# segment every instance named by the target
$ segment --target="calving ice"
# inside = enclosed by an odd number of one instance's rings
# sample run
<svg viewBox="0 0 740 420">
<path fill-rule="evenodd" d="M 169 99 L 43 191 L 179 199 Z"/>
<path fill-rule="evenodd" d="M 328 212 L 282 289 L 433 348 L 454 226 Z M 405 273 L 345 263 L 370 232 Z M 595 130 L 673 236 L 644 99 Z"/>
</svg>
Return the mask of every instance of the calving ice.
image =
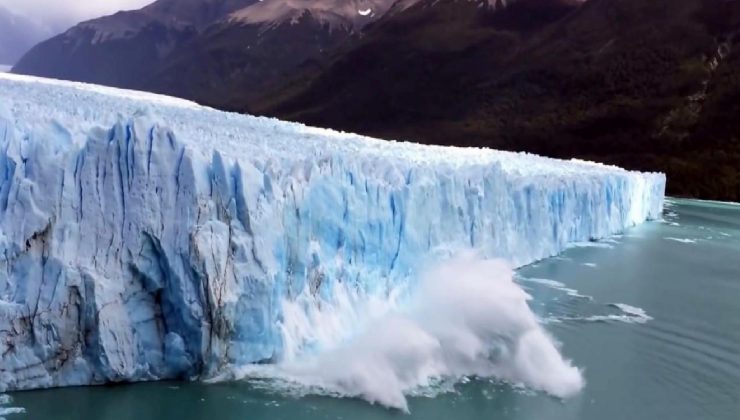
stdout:
<svg viewBox="0 0 740 420">
<path fill-rule="evenodd" d="M 389 299 L 338 299 L 330 307 L 329 314 L 317 314 L 318 308 L 308 312 L 308 318 L 322 322 L 305 322 L 307 315 L 289 316 L 287 324 L 298 328 L 310 326 L 324 351 L 287 359 L 276 365 L 249 365 L 231 370 L 231 375 L 215 379 L 266 378 L 273 380 L 272 387 L 279 390 L 300 388 L 300 392 L 357 397 L 386 406 L 409 411 L 406 395 L 433 395 L 451 388 L 458 381 L 474 376 L 522 384 L 558 397 L 569 397 L 581 390 L 584 383 L 580 370 L 559 354 L 557 347 L 528 306 L 529 296 L 513 281 L 512 270 L 502 260 L 482 260 L 472 252 L 463 252 L 456 257 L 422 270 L 410 293 L 405 295 L 394 290 Z M 335 340 L 336 319 L 353 319 L 354 334 L 342 340 Z M 307 336 L 294 331 L 288 336 Z"/>
<path fill-rule="evenodd" d="M 568 395 L 581 384 L 577 370 L 564 360 L 524 303 L 527 299 L 504 268 L 490 275 L 492 283 L 480 282 L 480 270 L 455 281 L 458 270 L 440 269 L 448 280 L 425 282 L 418 279 L 432 261 L 443 261 L 469 248 L 478 253 L 470 267 L 496 257 L 515 267 L 559 253 L 570 244 L 605 237 L 661 215 L 666 177 L 578 161 L 561 161 L 523 154 L 389 142 L 274 120 L 220 112 L 181 100 L 137 92 L 10 75 L 0 75 L 0 251 L 0 388 L 7 390 L 172 378 L 234 378 L 256 363 L 282 367 L 277 374 L 325 388 L 354 382 L 346 392 L 404 408 L 403 393 L 435 378 L 484 373 L 559 395 Z M 379 328 L 389 336 L 378 347 L 387 376 L 398 382 L 391 396 L 378 395 L 356 375 L 344 379 L 333 371 L 316 381 L 311 368 L 322 365 L 325 355 L 361 349 L 365 332 Z M 424 322 L 433 311 L 428 302 L 438 302 L 451 325 Z M 395 348 L 393 332 L 417 338 L 411 348 Z M 473 313 L 458 309 L 471 295 L 470 290 L 494 308 L 465 304 Z M 398 371 L 397 353 L 420 362 L 409 371 Z M 527 357 L 535 354 L 555 375 L 543 377 Z M 505 355 L 511 341 L 531 353 Z M 461 287 L 445 302 L 438 286 L 454 289 Z M 413 304 L 420 295 L 427 304 Z"/>
</svg>

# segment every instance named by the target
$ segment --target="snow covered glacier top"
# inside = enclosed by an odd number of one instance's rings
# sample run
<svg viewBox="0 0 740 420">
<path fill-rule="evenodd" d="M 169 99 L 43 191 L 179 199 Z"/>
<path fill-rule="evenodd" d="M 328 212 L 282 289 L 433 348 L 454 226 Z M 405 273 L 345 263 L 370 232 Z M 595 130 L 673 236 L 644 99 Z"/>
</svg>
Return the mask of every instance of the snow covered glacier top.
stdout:
<svg viewBox="0 0 740 420">
<path fill-rule="evenodd" d="M 602 238 L 661 215 L 666 177 L 585 162 L 555 160 L 524 154 L 390 142 L 269 119 L 219 112 L 187 101 L 139 92 L 4 74 L 0 76 L 0 355 L 0 390 L 220 375 L 244 364 L 288 362 L 342 343 L 370 312 L 368 301 L 384 307 L 398 289 L 412 284 L 425 263 L 473 248 L 483 257 L 498 257 L 515 267 L 559 253 L 572 243 Z M 527 308 L 525 294 L 515 291 L 504 273 L 502 283 L 484 290 L 514 299 L 520 316 L 493 318 L 514 321 L 493 332 L 487 318 L 477 322 L 483 335 L 491 334 L 511 359 L 502 361 L 503 370 L 488 366 L 488 356 L 466 365 L 558 395 L 567 395 L 581 385 L 579 373 L 562 358 Z M 438 322 L 417 332 L 432 349 L 459 349 L 433 334 Z M 405 383 L 387 403 L 404 408 Z M 362 383 L 337 371 L 337 384 Z M 479 374 L 447 366 L 439 374 Z M 534 354 L 543 364 L 521 363 Z M 351 390 L 351 395 L 367 395 L 368 390 Z"/>
<path fill-rule="evenodd" d="M 437 167 L 442 165 L 453 168 L 500 164 L 506 172 L 523 176 L 541 175 L 574 176 L 626 172 L 617 167 L 576 160 L 567 162 L 524 153 L 515 153 L 489 149 L 431 146 L 408 142 L 394 142 L 270 119 L 217 111 L 186 100 L 161 95 L 86 84 L 2 73 L 0 77 L 5 107 L 9 106 L 18 119 L 28 124 L 47 123 L 54 121 L 73 122 L 72 126 L 65 124 L 65 128 L 72 131 L 71 140 L 78 145 L 85 142 L 87 131 L 94 127 L 111 126 L 123 116 L 148 115 L 155 116 L 177 134 L 178 140 L 208 159 L 216 149 L 226 158 L 258 160 L 276 159 L 294 161 L 310 156 L 315 159 L 333 155 L 354 156 L 383 159 L 390 164 Z"/>
</svg>

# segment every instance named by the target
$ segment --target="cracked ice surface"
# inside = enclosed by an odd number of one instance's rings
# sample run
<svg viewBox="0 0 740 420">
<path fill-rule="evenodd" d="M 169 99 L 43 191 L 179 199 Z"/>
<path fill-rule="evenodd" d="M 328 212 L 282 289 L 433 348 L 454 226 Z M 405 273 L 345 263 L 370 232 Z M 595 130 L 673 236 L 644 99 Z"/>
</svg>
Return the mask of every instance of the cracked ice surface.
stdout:
<svg viewBox="0 0 740 420">
<path fill-rule="evenodd" d="M 378 291 L 408 280 L 428 256 L 473 247 L 485 256 L 503 257 L 516 266 L 557 254 L 569 244 L 605 237 L 661 214 L 666 177 L 578 161 L 563 161 L 489 150 L 434 147 L 378 140 L 267 119 L 220 112 L 181 100 L 137 92 L 3 74 L 0 84 L 0 390 L 214 375 L 229 365 L 280 360 L 285 343 L 279 330 L 284 302 L 302 294 L 330 295 L 336 282 L 349 283 L 359 290 Z"/>
</svg>

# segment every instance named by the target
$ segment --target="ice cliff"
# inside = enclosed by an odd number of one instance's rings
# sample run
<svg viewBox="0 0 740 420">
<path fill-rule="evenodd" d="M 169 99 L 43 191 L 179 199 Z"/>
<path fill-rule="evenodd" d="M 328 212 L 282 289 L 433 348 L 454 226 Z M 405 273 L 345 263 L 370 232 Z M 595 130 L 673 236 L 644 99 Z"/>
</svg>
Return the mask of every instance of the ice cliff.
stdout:
<svg viewBox="0 0 740 420">
<path fill-rule="evenodd" d="M 143 93 L 9 75 L 0 76 L 0 390 L 210 376 L 230 365 L 279 361 L 287 351 L 311 343 L 286 343 L 283 325 L 285 304 L 301 296 L 319 296 L 327 302 L 339 282 L 366 293 L 387 290 L 393 284 L 408 281 L 424 261 L 470 247 L 487 256 L 504 258 L 517 266 L 560 253 L 570 243 L 602 238 L 661 215 L 666 177 L 578 161 L 563 161 L 491 150 L 447 148 L 383 141 L 272 120 L 219 112 L 185 101 Z"/>
</svg>

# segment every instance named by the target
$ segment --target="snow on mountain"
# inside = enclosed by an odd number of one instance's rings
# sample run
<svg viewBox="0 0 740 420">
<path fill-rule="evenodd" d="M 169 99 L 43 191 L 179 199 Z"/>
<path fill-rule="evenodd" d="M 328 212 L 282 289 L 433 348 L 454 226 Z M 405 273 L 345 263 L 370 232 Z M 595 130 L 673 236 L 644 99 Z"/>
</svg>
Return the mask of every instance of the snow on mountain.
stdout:
<svg viewBox="0 0 740 420">
<path fill-rule="evenodd" d="M 296 22 L 305 15 L 309 15 L 321 22 L 336 27 L 360 28 L 365 25 L 380 18 L 392 9 L 395 14 L 425 0 L 264 0 L 233 13 L 231 19 L 247 23 L 259 23 L 271 26 L 277 26 L 287 21 Z M 490 8 L 495 9 L 503 8 L 517 0 L 460 0 L 478 2 L 483 6 L 487 3 Z M 436 2 L 430 2 L 430 7 Z"/>
<path fill-rule="evenodd" d="M 254 3 L 259 0 L 159 0 L 139 10 L 123 11 L 81 23 L 70 30 L 66 36 L 70 38 L 79 37 L 82 33 L 93 31 L 92 43 L 95 44 L 106 41 L 136 37 L 141 31 L 156 24 L 174 31 L 181 31 L 201 29 L 227 16 L 233 12 Z"/>
<path fill-rule="evenodd" d="M 661 214 L 665 177 L 579 161 L 563 161 L 491 150 L 436 147 L 379 140 L 274 120 L 220 112 L 187 101 L 145 93 L 12 75 L 0 74 L 0 225 L 0 389 L 19 389 L 215 375 L 247 363 L 280 361 L 286 354 L 313 348 L 314 313 L 330 316 L 343 290 L 352 292 L 361 300 L 371 296 L 385 296 L 394 285 L 409 283 L 429 258 L 443 258 L 471 247 L 487 257 L 502 257 L 517 266 L 556 254 L 572 243 L 606 237 Z M 297 330 L 285 327 L 303 316 L 307 321 Z"/>
<path fill-rule="evenodd" d="M 297 22 L 303 15 L 310 15 L 319 21 L 333 26 L 356 27 L 361 27 L 383 15 L 395 2 L 395 0 L 269 0 L 260 2 L 240 10 L 232 14 L 232 19 L 239 22 L 267 24 L 271 26 L 277 26 L 286 21 Z"/>
</svg>

